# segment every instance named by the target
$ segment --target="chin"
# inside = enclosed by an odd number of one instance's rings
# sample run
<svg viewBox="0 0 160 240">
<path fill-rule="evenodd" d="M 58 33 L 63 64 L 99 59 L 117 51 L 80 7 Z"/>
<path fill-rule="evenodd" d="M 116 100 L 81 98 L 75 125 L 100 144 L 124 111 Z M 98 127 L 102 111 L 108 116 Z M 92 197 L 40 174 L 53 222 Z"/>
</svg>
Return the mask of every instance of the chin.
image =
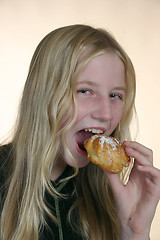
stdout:
<svg viewBox="0 0 160 240">
<path fill-rule="evenodd" d="M 90 161 L 88 159 L 85 161 L 78 161 L 77 164 L 79 168 L 81 168 L 86 167 L 89 163 Z"/>
<path fill-rule="evenodd" d="M 74 158 L 76 162 L 78 168 L 82 168 L 87 166 L 90 162 L 87 157 L 86 155 L 86 157 L 82 156 L 78 156 L 78 157 L 75 156 Z M 66 163 L 70 166 L 74 168 L 76 167 L 74 163 L 74 161 L 73 163 L 70 159 L 68 162 L 66 158 Z"/>
</svg>

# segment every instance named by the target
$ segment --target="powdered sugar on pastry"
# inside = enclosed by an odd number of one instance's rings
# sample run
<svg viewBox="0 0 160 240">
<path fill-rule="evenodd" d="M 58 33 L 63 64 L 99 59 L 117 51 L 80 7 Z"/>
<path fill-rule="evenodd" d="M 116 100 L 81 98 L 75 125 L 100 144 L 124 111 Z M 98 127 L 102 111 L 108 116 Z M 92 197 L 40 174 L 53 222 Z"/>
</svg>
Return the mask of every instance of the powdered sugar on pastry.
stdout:
<svg viewBox="0 0 160 240">
<path fill-rule="evenodd" d="M 104 143 L 108 144 L 112 146 L 112 149 L 113 151 L 117 149 L 117 145 L 121 144 L 119 143 L 121 142 L 117 139 L 115 137 L 113 141 L 113 138 L 110 138 L 105 136 L 101 136 L 100 140 L 99 141 L 100 144 L 103 149 Z"/>
<path fill-rule="evenodd" d="M 99 165 L 100 167 L 113 173 L 118 173 L 122 171 L 123 167 L 127 167 L 129 165 L 130 159 L 125 152 L 123 145 L 120 143 L 119 139 L 111 137 L 108 137 L 104 135 L 98 134 L 100 135 L 93 135 L 90 139 L 85 142 L 84 146 L 86 149 L 88 153 L 88 159 L 95 164 Z"/>
</svg>

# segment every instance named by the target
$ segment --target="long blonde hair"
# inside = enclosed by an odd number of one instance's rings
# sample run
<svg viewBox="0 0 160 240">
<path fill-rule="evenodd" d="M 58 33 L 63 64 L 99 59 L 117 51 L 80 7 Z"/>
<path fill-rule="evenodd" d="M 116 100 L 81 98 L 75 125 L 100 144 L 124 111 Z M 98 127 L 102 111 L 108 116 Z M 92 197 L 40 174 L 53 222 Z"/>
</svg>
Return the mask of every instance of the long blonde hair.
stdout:
<svg viewBox="0 0 160 240">
<path fill-rule="evenodd" d="M 65 135 L 75 120 L 77 112 L 76 91 L 76 81 L 80 72 L 87 63 L 94 57 L 109 51 L 118 55 L 123 62 L 125 67 L 125 77 L 127 93 L 124 108 L 123 116 L 119 125 L 112 134 L 121 140 L 130 139 L 130 132 L 129 128 L 134 110 L 135 88 L 135 77 L 133 65 L 125 52 L 111 35 L 107 31 L 84 25 L 73 25 L 57 29 L 48 34 L 39 44 L 33 56 L 30 66 L 22 98 L 16 127 L 12 142 L 12 158 L 10 164 L 10 172 L 7 183 L 8 189 L 1 217 L 1 238 L 4 240 L 19 240 L 23 239 L 28 240 L 32 239 L 38 240 L 39 228 L 46 223 L 44 216 L 47 213 L 56 222 L 56 218 L 51 213 L 44 202 L 44 197 L 45 191 L 57 193 L 51 183 L 50 176 L 55 161 L 59 156 L 61 144 L 67 147 L 65 141 Z M 79 210 L 80 222 L 82 227 L 81 234 L 87 239 L 93 240 L 100 239 L 118 239 L 119 233 L 119 225 L 112 191 L 106 178 L 101 170 L 90 164 L 78 172 L 77 166 L 75 174 L 78 174 L 77 180 L 77 191 L 78 199 L 71 209 L 69 216 L 72 223 L 72 216 L 76 206 Z M 85 57 L 81 58 L 85 51 L 87 53 Z M 78 184 L 81 180 L 81 185 Z"/>
</svg>

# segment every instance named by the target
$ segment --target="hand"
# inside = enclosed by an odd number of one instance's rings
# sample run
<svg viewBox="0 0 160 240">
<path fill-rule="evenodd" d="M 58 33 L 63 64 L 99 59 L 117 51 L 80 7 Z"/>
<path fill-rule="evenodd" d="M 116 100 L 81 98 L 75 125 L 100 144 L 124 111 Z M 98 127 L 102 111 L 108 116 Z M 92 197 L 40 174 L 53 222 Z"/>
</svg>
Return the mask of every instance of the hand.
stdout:
<svg viewBox="0 0 160 240">
<path fill-rule="evenodd" d="M 124 142 L 125 150 L 127 154 L 135 160 L 134 166 L 131 172 L 129 180 L 126 186 L 121 183 L 118 175 L 105 171 L 106 175 L 107 175 L 110 182 L 117 205 L 117 210 L 121 228 L 121 235 L 123 240 L 130 239 L 149 239 L 149 234 L 152 221 L 155 213 L 156 207 L 160 198 L 160 170 L 156 169 L 153 165 L 153 154 L 151 150 L 138 143 L 134 142 Z"/>
</svg>

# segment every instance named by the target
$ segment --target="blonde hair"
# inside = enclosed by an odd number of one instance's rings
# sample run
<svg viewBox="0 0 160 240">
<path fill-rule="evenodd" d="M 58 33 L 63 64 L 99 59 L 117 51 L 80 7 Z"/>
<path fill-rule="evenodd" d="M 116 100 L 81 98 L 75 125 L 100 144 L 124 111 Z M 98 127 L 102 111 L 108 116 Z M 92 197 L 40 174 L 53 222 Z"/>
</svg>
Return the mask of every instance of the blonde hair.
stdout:
<svg viewBox="0 0 160 240">
<path fill-rule="evenodd" d="M 28 240 L 32 239 L 37 240 L 40 227 L 45 224 L 45 220 L 44 215 L 47 213 L 56 222 L 56 218 L 51 213 L 44 202 L 44 196 L 46 189 L 51 195 L 58 194 L 52 185 L 50 178 L 51 172 L 55 162 L 59 155 L 61 144 L 66 147 L 65 138 L 66 133 L 74 122 L 76 118 L 77 111 L 76 92 L 76 81 L 80 72 L 87 63 L 95 56 L 108 52 L 112 52 L 118 55 L 123 62 L 125 67 L 126 95 L 123 116 L 119 125 L 112 134 L 121 140 L 130 139 L 130 134 L 129 127 L 134 110 L 135 88 L 135 78 L 134 69 L 128 56 L 113 37 L 107 31 L 84 25 L 73 25 L 54 30 L 43 39 L 38 46 L 33 56 L 30 66 L 28 75 L 24 89 L 15 133 L 12 142 L 13 156 L 11 160 L 11 173 L 8 180 L 8 190 L 3 209 L 1 219 L 1 238 L 4 240 L 19 240 L 23 239 Z M 119 233 L 119 225 L 112 191 L 108 182 L 101 169 L 89 164 L 88 166 L 80 170 L 76 167 L 75 175 L 78 174 L 77 179 L 81 179 L 81 186 L 77 183 L 77 190 L 78 199 L 71 209 L 69 216 L 71 222 L 75 207 L 78 207 L 80 217 L 79 221 L 82 227 L 81 234 L 87 239 L 93 240 L 100 239 L 118 239 Z M 74 109 L 74 116 L 71 114 Z M 50 189 L 55 193 L 53 194 Z"/>
</svg>

